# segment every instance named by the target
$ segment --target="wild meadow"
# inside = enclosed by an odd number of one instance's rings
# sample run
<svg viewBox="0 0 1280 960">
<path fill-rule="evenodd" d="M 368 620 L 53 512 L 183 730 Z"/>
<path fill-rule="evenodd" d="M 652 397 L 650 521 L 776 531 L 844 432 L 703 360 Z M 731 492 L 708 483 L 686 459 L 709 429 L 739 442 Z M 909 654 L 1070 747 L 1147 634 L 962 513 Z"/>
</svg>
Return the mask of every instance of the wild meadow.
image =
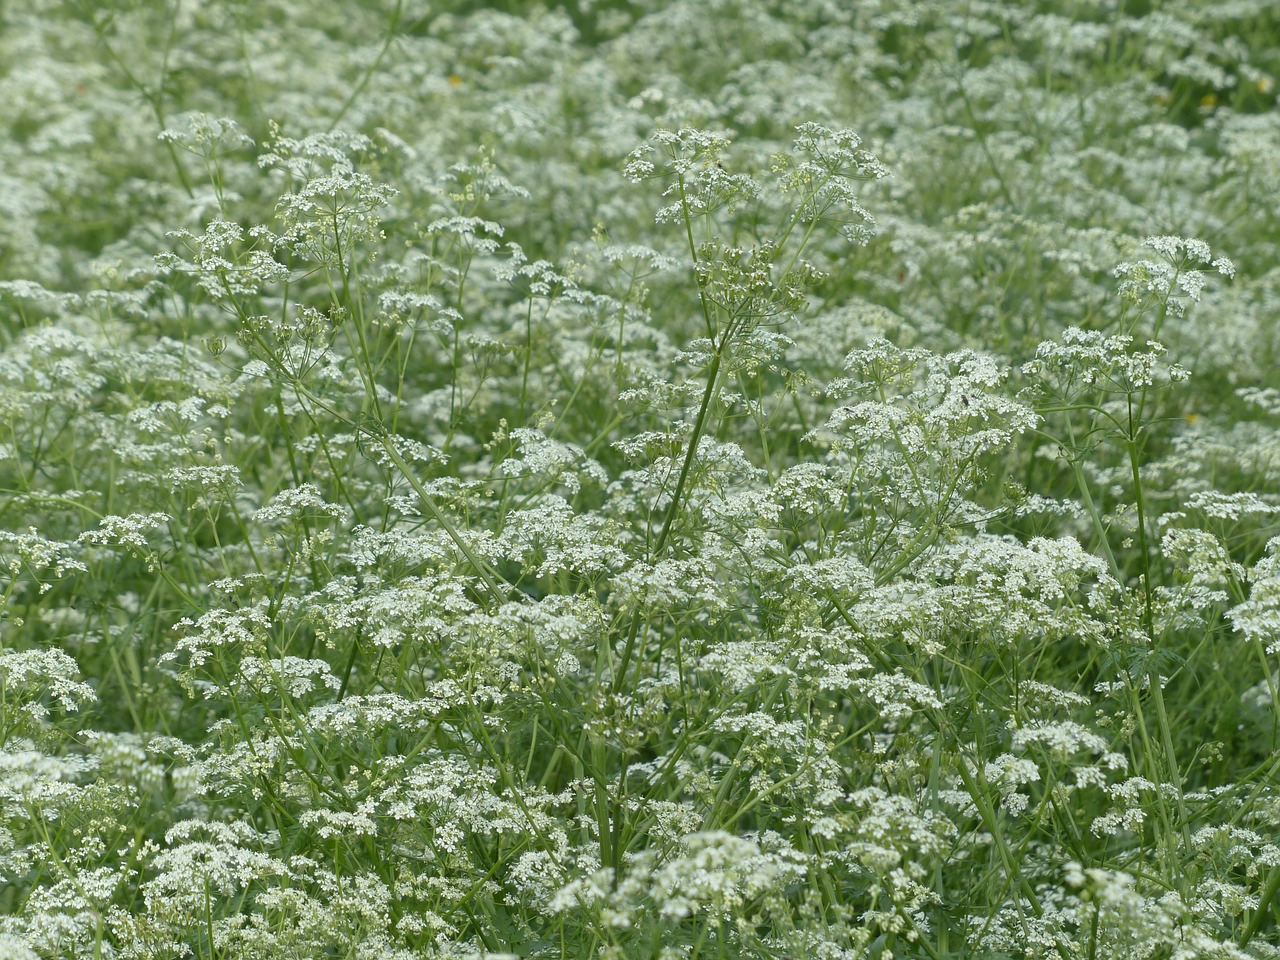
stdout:
<svg viewBox="0 0 1280 960">
<path fill-rule="evenodd" d="M 411 0 L 10 0 L 0 10 L 0 960 L 480 960 L 486 958 L 865 960 L 1236 960 L 1280 957 L 1280 25 L 1272 0 L 581 0 L 567 5 Z"/>
</svg>

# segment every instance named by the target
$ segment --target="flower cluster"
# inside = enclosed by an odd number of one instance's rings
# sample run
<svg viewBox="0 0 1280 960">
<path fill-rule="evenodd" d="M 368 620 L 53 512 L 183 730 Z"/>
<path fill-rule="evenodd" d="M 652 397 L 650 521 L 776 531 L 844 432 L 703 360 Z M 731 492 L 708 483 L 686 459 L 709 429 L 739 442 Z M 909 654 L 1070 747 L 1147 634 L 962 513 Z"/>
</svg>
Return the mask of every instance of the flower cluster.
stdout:
<svg viewBox="0 0 1280 960">
<path fill-rule="evenodd" d="M 0 27 L 0 958 L 472 960 L 487 958 L 1232 958 L 1279 958 L 1280 452 L 1277 29 L 1272 0 L 949 4 L 940 0 L 595 0 L 556 5 L 395 2 L 9 3 Z"/>
</svg>

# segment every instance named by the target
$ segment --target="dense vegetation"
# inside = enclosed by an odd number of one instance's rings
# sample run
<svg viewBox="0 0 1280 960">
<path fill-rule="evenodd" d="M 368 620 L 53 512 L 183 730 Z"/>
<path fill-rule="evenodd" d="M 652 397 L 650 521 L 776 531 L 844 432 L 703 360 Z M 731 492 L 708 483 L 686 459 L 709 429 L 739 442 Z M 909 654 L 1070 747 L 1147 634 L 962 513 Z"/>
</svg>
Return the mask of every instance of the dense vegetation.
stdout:
<svg viewBox="0 0 1280 960">
<path fill-rule="evenodd" d="M 336 0 L 9 0 L 0 24 L 0 958 L 731 958 L 1280 958 L 1280 677 L 1280 113 L 1280 26 L 1271 1 L 637 0 L 556 6 Z"/>
</svg>

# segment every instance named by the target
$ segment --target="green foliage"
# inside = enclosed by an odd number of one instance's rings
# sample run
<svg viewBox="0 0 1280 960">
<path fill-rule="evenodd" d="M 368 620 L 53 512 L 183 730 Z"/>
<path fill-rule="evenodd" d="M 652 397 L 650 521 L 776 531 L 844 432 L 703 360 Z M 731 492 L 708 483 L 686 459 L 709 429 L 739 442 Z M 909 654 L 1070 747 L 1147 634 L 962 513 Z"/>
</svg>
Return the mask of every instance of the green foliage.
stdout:
<svg viewBox="0 0 1280 960">
<path fill-rule="evenodd" d="M 1214 5 L 703 0 L 572 4 L 16 2 L 0 21 L 0 954 L 3 958 L 926 958 L 1279 957 L 1280 459 L 1277 34 L 1266 0 Z"/>
</svg>

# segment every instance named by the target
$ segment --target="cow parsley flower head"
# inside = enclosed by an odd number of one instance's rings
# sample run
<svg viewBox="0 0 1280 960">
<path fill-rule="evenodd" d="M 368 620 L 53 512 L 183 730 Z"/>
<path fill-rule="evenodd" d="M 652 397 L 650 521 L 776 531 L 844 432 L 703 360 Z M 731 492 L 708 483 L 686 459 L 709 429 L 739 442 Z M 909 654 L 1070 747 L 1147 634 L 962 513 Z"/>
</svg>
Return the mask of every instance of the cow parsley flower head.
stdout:
<svg viewBox="0 0 1280 960">
<path fill-rule="evenodd" d="M 1228 279 L 1235 277 L 1235 265 L 1226 257 L 1214 258 L 1208 245 L 1202 241 L 1174 236 L 1153 236 L 1145 239 L 1145 245 L 1160 257 L 1157 261 L 1146 259 L 1121 263 L 1114 269 L 1114 275 L 1121 280 L 1118 290 L 1121 300 L 1127 303 L 1138 304 L 1154 299 L 1166 305 L 1177 316 L 1185 311 L 1187 303 L 1199 301 L 1206 282 L 1200 266 L 1207 266 Z"/>
</svg>

